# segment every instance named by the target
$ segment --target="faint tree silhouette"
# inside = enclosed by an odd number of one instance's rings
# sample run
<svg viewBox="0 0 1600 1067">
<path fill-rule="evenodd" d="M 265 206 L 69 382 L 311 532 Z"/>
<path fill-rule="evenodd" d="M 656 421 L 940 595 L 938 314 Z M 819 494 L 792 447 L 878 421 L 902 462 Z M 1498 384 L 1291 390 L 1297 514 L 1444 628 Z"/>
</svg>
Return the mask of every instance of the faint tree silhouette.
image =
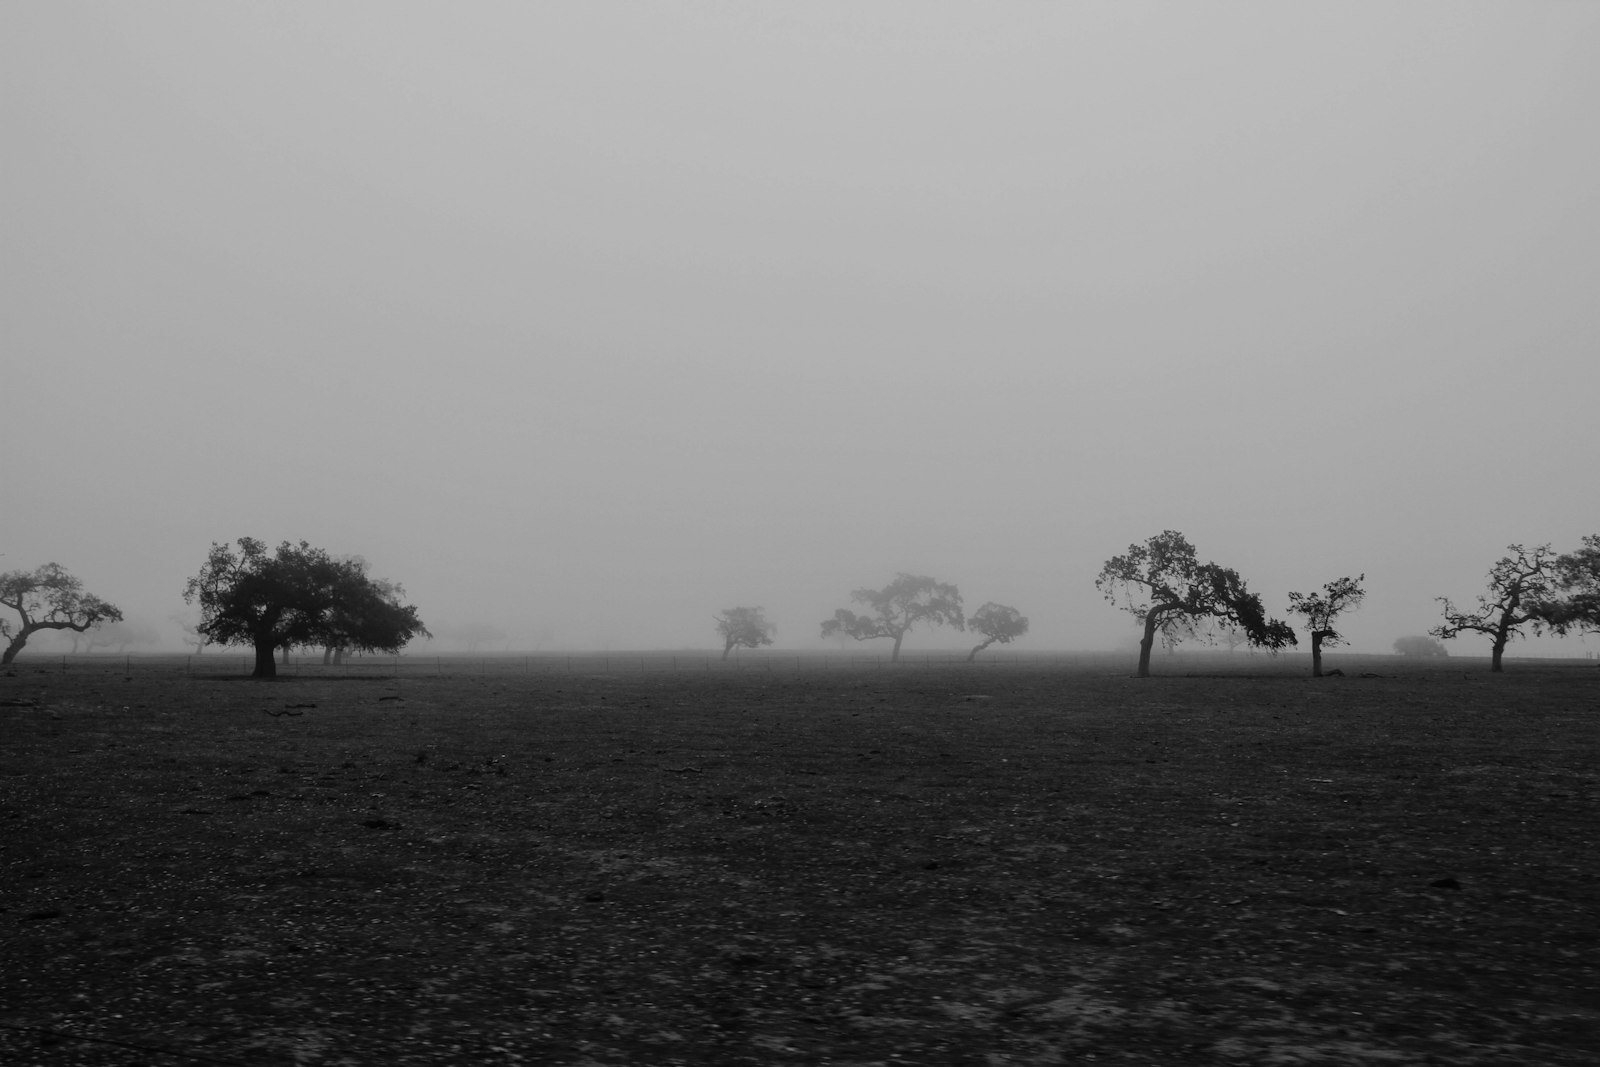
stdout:
<svg viewBox="0 0 1600 1067">
<path fill-rule="evenodd" d="M 956 585 L 941 583 L 930 577 L 901 573 L 883 590 L 857 589 L 852 594 L 852 601 L 868 606 L 870 614 L 859 615 L 847 609 L 838 609 L 833 618 L 821 623 L 821 636 L 825 639 L 841 633 L 858 641 L 889 637 L 894 643 L 890 661 L 898 661 L 904 636 L 914 627 L 924 623 L 935 626 L 947 625 L 959 630 L 966 629 L 961 597 Z"/>
</svg>

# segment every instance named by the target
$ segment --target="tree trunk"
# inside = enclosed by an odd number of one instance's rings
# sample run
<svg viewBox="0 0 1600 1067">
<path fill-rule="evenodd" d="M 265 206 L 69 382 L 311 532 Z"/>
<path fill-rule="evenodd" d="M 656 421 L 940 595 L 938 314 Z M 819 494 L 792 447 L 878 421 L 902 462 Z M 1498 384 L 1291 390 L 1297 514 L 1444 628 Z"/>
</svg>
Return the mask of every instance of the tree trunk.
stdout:
<svg viewBox="0 0 1600 1067">
<path fill-rule="evenodd" d="M 727 660 L 734 646 L 734 642 L 728 641 L 725 646 L 724 652 L 721 658 L 724 662 Z"/>
<path fill-rule="evenodd" d="M 1311 647 L 1313 674 L 1313 678 L 1319 678 L 1323 676 L 1322 668 L 1321 649 L 1323 638 L 1323 632 L 1314 630 L 1311 635 L 1312 643 Z"/>
<path fill-rule="evenodd" d="M 281 661 L 284 666 L 288 666 L 290 659 L 290 646 L 286 644 L 281 647 Z"/>
<path fill-rule="evenodd" d="M 1502 659 L 1506 641 L 1503 637 L 1497 637 L 1494 642 L 1491 653 L 1491 672 L 1503 672 Z"/>
<path fill-rule="evenodd" d="M 32 634 L 43 629 L 71 630 L 81 633 L 88 627 L 77 627 L 67 623 L 59 622 L 53 623 L 47 622 L 27 621 L 13 637 L 3 653 L 0 653 L 0 665 L 10 664 L 23 648 Z M 74 643 L 74 654 L 76 654 L 76 643 Z"/>
<path fill-rule="evenodd" d="M 276 678 L 276 665 L 275 654 L 277 650 L 276 643 L 269 639 L 264 641 L 258 640 L 255 644 L 255 663 L 252 678 Z"/>
<path fill-rule="evenodd" d="M 1156 618 L 1153 613 L 1146 616 L 1144 633 L 1141 640 L 1137 672 L 1137 677 L 1150 677 L 1150 658 L 1154 643 L 1156 630 Z"/>
<path fill-rule="evenodd" d="M 900 654 L 901 646 L 903 640 L 904 632 L 896 634 L 891 658 L 891 662 L 898 662 Z"/>
<path fill-rule="evenodd" d="M 969 654 L 968 662 L 973 662 L 977 654 L 988 647 L 994 642 L 995 638 L 991 638 L 974 647 Z"/>
<path fill-rule="evenodd" d="M 333 661 L 333 655 L 334 649 L 330 646 L 325 646 L 323 660 L 322 662 L 324 666 L 330 665 Z"/>
</svg>

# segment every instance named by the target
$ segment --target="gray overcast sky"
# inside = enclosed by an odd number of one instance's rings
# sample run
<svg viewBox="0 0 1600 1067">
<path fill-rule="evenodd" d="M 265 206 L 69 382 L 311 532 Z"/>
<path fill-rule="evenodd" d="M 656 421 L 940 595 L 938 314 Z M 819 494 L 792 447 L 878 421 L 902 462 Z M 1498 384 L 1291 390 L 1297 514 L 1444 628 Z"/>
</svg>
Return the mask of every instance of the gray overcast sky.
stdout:
<svg viewBox="0 0 1600 1067">
<path fill-rule="evenodd" d="M 761 603 L 789 648 L 820 647 L 816 626 L 855 589 L 913 570 L 959 584 L 970 609 L 994 598 L 1033 617 L 1029 648 L 1114 647 L 1132 632 L 1091 585 L 1104 559 L 1167 527 L 1185 531 L 1203 556 L 1238 568 L 1280 615 L 1288 592 L 1364 570 L 1371 595 L 1347 633 L 1368 651 L 1437 622 L 1435 595 L 1469 599 L 1510 541 L 1569 548 L 1600 527 L 1595 410 L 1600 320 L 1600 5 L 1587 3 L 821 4 L 12 3 L 0 4 L 0 545 L 7 569 L 57 559 L 129 613 L 163 625 L 214 539 L 307 540 L 403 582 L 431 626 L 494 623 L 527 645 L 611 648 L 710 645 L 715 610 Z M 920 633 L 907 649 L 960 642 Z"/>
</svg>

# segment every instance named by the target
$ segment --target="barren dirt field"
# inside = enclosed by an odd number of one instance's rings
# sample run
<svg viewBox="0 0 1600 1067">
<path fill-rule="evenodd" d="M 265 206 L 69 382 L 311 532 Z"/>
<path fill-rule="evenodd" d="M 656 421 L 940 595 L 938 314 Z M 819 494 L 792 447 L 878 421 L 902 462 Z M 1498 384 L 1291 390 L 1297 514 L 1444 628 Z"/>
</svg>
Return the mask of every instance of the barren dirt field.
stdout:
<svg viewBox="0 0 1600 1067">
<path fill-rule="evenodd" d="M 79 669 L 25 656 L 0 678 L 0 1064 L 226 1065 L 1135 1064 L 1583 1065 L 1600 1061 L 1600 680 L 1594 664 L 1420 665 L 1385 659 L 1317 681 L 1275 665 L 1135 680 L 1127 671 L 1040 664 L 684 670 L 302 669 L 261 683 L 152 658 Z M 212 671 L 238 671 L 238 657 L 217 657 Z"/>
</svg>

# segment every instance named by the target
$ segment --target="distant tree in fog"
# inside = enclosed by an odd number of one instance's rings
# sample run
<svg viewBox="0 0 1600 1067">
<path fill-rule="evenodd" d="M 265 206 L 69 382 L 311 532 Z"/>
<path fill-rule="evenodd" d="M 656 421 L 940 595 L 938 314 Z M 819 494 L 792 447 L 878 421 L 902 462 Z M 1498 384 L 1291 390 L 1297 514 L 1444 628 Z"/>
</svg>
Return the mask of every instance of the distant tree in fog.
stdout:
<svg viewBox="0 0 1600 1067">
<path fill-rule="evenodd" d="M 1587 535 L 1582 540 L 1582 547 L 1573 552 L 1560 555 L 1554 561 L 1555 587 L 1551 596 L 1540 604 L 1538 610 L 1543 621 L 1553 632 L 1563 635 L 1571 633 L 1600 633 L 1600 535 Z"/>
<path fill-rule="evenodd" d="M 1490 570 L 1488 590 L 1477 597 L 1477 606 L 1470 610 L 1458 609 L 1448 597 L 1438 597 L 1445 621 L 1428 632 L 1437 638 L 1449 639 L 1465 632 L 1479 632 L 1491 638 L 1491 672 L 1501 672 L 1503 652 L 1510 639 L 1520 635 L 1525 625 L 1537 633 L 1545 626 L 1543 615 L 1544 605 L 1555 599 L 1556 579 L 1554 571 L 1555 555 L 1548 544 L 1529 550 L 1520 545 L 1508 545 L 1509 555 L 1500 559 Z"/>
<path fill-rule="evenodd" d="M 126 653 L 130 646 L 159 645 L 161 641 L 159 633 L 146 621 L 107 621 L 84 635 L 88 638 L 88 651 L 93 651 L 96 647 L 109 649 L 120 655 Z"/>
<path fill-rule="evenodd" d="M 237 555 L 230 546 L 214 543 L 202 570 L 187 582 L 183 596 L 187 603 L 198 603 L 202 614 L 198 629 L 212 644 L 252 646 L 255 652 L 254 677 L 276 677 L 275 650 L 307 646 L 327 646 L 364 651 L 397 651 L 414 637 L 427 634 L 414 606 L 399 603 L 400 586 L 376 583 L 366 575 L 364 564 L 335 558 L 303 541 L 296 546 L 286 541 L 270 553 L 263 542 L 252 538 L 239 538 Z"/>
<path fill-rule="evenodd" d="M 510 640 L 505 630 L 488 623 L 468 623 L 460 625 L 448 625 L 439 627 L 434 636 L 444 643 L 463 647 L 469 654 L 476 654 L 482 646 L 503 646 Z"/>
<path fill-rule="evenodd" d="M 1392 647 L 1394 652 L 1399 655 L 1422 658 L 1435 657 L 1448 657 L 1448 651 L 1437 639 L 1425 636 L 1406 636 L 1394 640 Z"/>
<path fill-rule="evenodd" d="M 773 644 L 774 625 L 765 618 L 763 607 L 733 607 L 725 610 L 722 615 L 716 618 L 716 630 L 726 643 L 722 659 L 726 660 L 734 648 L 739 647 L 752 649 Z"/>
<path fill-rule="evenodd" d="M 1252 645 L 1275 650 L 1298 643 L 1289 624 L 1267 617 L 1259 596 L 1249 592 L 1237 572 L 1212 562 L 1199 563 L 1194 548 L 1180 532 L 1169 530 L 1148 539 L 1146 543 L 1130 545 L 1126 553 L 1108 560 L 1094 582 L 1107 601 L 1134 616 L 1143 626 L 1137 673 L 1139 677 L 1149 677 L 1150 654 L 1158 632 L 1170 646 L 1185 636 L 1198 636 L 1197 623 L 1210 618 L 1244 631 Z"/>
<path fill-rule="evenodd" d="M 973 648 L 969 654 L 968 661 L 973 661 L 978 653 L 995 643 L 1006 644 L 1028 632 L 1029 620 L 1012 607 L 992 602 L 987 602 L 974 612 L 967 622 L 968 628 L 984 636 L 985 640 Z"/>
<path fill-rule="evenodd" d="M 208 641 L 198 628 L 200 620 L 176 613 L 169 616 L 169 620 L 177 625 L 183 635 L 184 643 L 194 647 L 194 655 L 201 655 Z"/>
<path fill-rule="evenodd" d="M 891 660 L 897 662 L 905 635 L 918 624 L 951 626 L 958 630 L 966 629 L 961 597 L 956 585 L 940 583 L 929 577 L 901 573 L 883 590 L 857 589 L 852 594 L 852 601 L 867 606 L 871 613 L 860 615 L 846 609 L 838 609 L 833 618 L 821 623 L 821 637 L 826 638 L 841 634 L 859 641 L 886 638 L 894 640 Z"/>
<path fill-rule="evenodd" d="M 82 582 L 56 563 L 50 562 L 32 571 L 16 570 L 0 574 L 0 605 L 15 612 L 19 618 L 17 624 L 0 616 L 0 638 L 8 642 L 0 657 L 0 664 L 10 664 L 33 634 L 42 630 L 67 630 L 82 633 L 99 624 L 120 621 L 123 616 L 119 609 L 95 596 L 82 592 Z"/>
<path fill-rule="evenodd" d="M 1358 608 L 1366 595 L 1362 585 L 1364 573 L 1354 578 L 1346 576 L 1324 585 L 1321 592 L 1306 594 L 1289 592 L 1289 613 L 1303 615 L 1311 637 L 1312 667 L 1313 677 L 1322 677 L 1322 663 L 1321 654 L 1324 644 L 1331 646 L 1341 643 L 1343 639 L 1332 626 L 1339 615 Z"/>
</svg>

